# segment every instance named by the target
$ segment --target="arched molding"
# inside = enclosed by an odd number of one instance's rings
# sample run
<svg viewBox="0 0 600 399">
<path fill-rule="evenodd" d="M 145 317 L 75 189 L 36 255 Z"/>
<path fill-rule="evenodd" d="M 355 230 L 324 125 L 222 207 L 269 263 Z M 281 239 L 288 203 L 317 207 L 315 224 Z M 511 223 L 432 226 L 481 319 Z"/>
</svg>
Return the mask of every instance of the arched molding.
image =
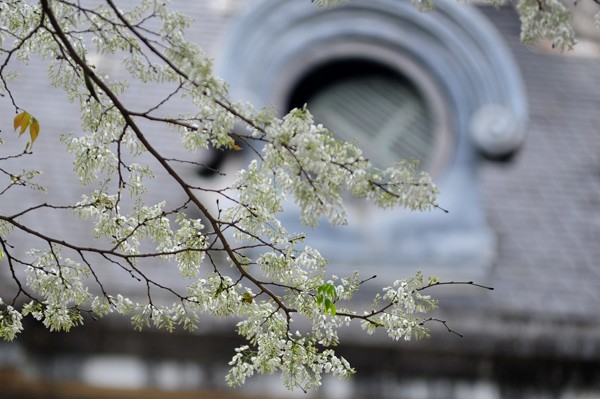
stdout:
<svg viewBox="0 0 600 399">
<path fill-rule="evenodd" d="M 425 71 L 427 75 L 436 80 L 453 107 L 454 131 L 465 138 L 459 137 L 459 151 L 468 150 L 462 147 L 471 143 L 472 119 L 492 109 L 503 109 L 502 119 L 511 118 L 510 123 L 505 123 L 510 132 L 503 136 L 497 130 L 498 123 L 485 125 L 477 124 L 478 130 L 474 136 L 483 151 L 514 152 L 522 142 L 527 116 L 527 105 L 522 81 L 512 55 L 495 29 L 475 8 L 452 0 L 437 1 L 434 12 L 419 12 L 411 2 L 399 0 L 354 0 L 341 6 L 324 9 L 317 8 L 308 1 L 263 0 L 249 2 L 248 11 L 234 28 L 221 61 L 219 71 L 231 85 L 233 97 L 249 101 L 254 104 L 281 107 L 286 85 L 316 63 L 325 62 L 335 56 L 363 55 L 388 62 L 402 70 L 410 62 Z M 498 137 L 513 138 L 512 146 L 507 142 L 496 148 L 486 148 L 487 143 Z"/>
</svg>

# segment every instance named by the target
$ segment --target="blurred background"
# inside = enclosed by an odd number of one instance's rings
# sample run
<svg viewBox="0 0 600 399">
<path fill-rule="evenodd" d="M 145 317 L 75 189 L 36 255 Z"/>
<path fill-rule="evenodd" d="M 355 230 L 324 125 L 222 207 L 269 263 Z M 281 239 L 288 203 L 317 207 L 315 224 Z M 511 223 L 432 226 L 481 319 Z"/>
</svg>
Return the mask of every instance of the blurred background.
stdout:
<svg viewBox="0 0 600 399">
<path fill-rule="evenodd" d="M 394 342 L 381 335 L 367 336 L 357 328 L 343 331 L 340 351 L 358 371 L 349 381 L 325 378 L 322 389 L 315 393 L 286 392 L 277 376 L 252 378 L 242 389 L 228 389 L 224 377 L 235 346 L 240 343 L 231 322 L 208 320 L 197 334 L 146 331 L 136 334 L 124 320 L 91 321 L 69 333 L 53 333 L 27 319 L 25 332 L 13 343 L 0 342 L 0 399 L 68 398 L 286 398 L 290 397 L 411 399 L 600 398 L 600 46 L 586 24 L 597 7 L 592 1 L 578 2 L 574 9 L 581 40 L 574 50 L 561 55 L 545 43 L 524 46 L 519 40 L 520 20 L 511 5 L 494 8 L 480 3 L 436 2 L 436 11 L 423 13 L 403 0 L 353 0 L 337 8 L 319 9 L 306 0 L 205 0 L 196 2 L 174 1 L 171 6 L 195 18 L 188 35 L 214 57 L 217 74 L 229 82 L 233 99 L 276 108 L 281 114 L 306 102 L 316 118 L 345 140 L 357 140 L 369 158 L 382 167 L 404 159 L 417 159 L 441 188 L 440 206 L 449 210 L 415 214 L 400 210 L 383 211 L 349 198 L 350 224 L 343 230 L 320 225 L 308 242 L 330 258 L 332 275 L 359 270 L 365 276 L 378 275 L 366 289 L 372 290 L 420 270 L 445 280 L 472 281 L 494 287 L 494 292 L 463 285 L 430 290 L 442 303 L 437 316 L 462 334 L 462 338 L 433 323 L 431 339 L 415 342 Z M 45 131 L 63 132 L 79 125 L 76 110 L 55 89 L 39 90 L 45 83 L 45 66 L 32 60 L 15 91 L 40 93 L 27 100 Z M 70 159 L 55 159 L 63 144 L 43 133 L 35 146 L 47 149 L 30 164 L 51 174 L 70 167 Z M 198 155 L 231 170 L 242 166 L 249 154 L 227 158 L 208 152 Z M 48 183 L 66 200 L 79 197 L 74 179 L 63 178 Z M 102 73 L 117 74 L 120 65 L 93 53 L 90 57 Z M 223 184 L 228 179 L 205 170 L 189 170 L 199 181 Z M 77 228 L 59 219 L 35 222 L 59 233 Z M 8 297 L 13 291 L 3 262 L 0 295 Z M 302 229 L 292 208 L 283 216 L 290 229 Z M 31 197 L 31 204 L 46 201 L 40 197 Z M 2 104 L 3 115 L 10 111 L 9 104 Z M 11 132 L 8 118 L 1 127 Z M 22 198 L 11 199 L 22 206 Z"/>
</svg>

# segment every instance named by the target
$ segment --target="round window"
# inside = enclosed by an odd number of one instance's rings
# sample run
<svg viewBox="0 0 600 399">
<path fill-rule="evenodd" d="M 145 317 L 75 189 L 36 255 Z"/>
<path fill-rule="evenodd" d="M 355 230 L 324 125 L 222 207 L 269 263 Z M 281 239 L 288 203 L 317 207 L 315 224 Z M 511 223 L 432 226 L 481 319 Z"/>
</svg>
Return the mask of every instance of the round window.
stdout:
<svg viewBox="0 0 600 399">
<path fill-rule="evenodd" d="M 289 108 L 301 107 L 307 104 L 317 123 L 322 123 L 343 140 L 354 141 L 363 149 L 366 156 L 379 166 L 385 167 L 404 159 L 419 161 L 422 168 L 427 169 L 431 162 L 436 141 L 434 125 L 428 103 L 414 84 L 403 75 L 384 65 L 364 60 L 337 60 L 315 68 L 304 76 L 293 89 L 289 102 Z"/>
</svg>

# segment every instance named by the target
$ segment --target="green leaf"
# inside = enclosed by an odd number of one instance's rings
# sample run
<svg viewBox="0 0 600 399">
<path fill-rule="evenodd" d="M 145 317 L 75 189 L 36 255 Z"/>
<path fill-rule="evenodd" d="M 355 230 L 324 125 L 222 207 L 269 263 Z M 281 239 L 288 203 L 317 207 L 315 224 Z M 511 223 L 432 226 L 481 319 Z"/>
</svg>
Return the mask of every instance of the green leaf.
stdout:
<svg viewBox="0 0 600 399">
<path fill-rule="evenodd" d="M 100 102 L 100 100 L 98 96 L 93 83 L 89 75 L 84 71 L 84 81 L 87 88 L 90 93 L 90 94 L 96 101 Z"/>
<path fill-rule="evenodd" d="M 338 298 L 336 289 L 334 285 L 330 283 L 325 283 L 317 287 L 316 303 L 318 307 L 323 309 L 325 313 L 334 316 L 336 313 L 336 307 L 334 303 Z"/>
<path fill-rule="evenodd" d="M 335 316 L 336 314 L 336 306 L 332 303 L 330 307 L 329 308 L 329 313 L 331 316 Z"/>
</svg>

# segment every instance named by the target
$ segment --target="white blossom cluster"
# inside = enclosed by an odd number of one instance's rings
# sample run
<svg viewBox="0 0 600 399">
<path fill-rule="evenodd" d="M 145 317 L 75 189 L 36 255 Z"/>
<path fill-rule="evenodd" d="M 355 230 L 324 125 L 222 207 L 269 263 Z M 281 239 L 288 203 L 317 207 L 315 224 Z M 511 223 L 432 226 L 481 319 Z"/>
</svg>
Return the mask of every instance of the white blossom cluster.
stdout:
<svg viewBox="0 0 600 399">
<path fill-rule="evenodd" d="M 521 41 L 528 43 L 534 43 L 543 38 L 549 38 L 552 42 L 552 46 L 557 48 L 563 51 L 572 48 L 575 43 L 575 34 L 571 22 L 571 16 L 565 5 L 558 0 L 520 0 L 516 8 L 520 12 L 522 26 Z"/>
<path fill-rule="evenodd" d="M 0 260 L 14 278 L 15 294 L 11 304 L 0 300 L 0 337 L 11 341 L 22 329 L 22 316 L 30 315 L 51 330 L 67 331 L 83 323 L 88 315 L 98 318 L 113 313 L 129 316 L 135 328 L 200 329 L 203 315 L 236 318 L 238 331 L 248 342 L 235 350 L 227 380 L 237 386 L 256 373 L 281 373 L 286 387 L 308 389 L 319 387 L 324 372 L 347 378 L 355 370 L 331 348 L 339 343 L 338 330 L 356 321 L 370 334 L 380 327 L 394 340 L 427 337 L 422 314 L 433 310 L 437 302 L 420 292 L 435 284 L 418 274 L 383 289 L 368 310 L 356 309 L 351 297 L 364 284 L 357 273 L 342 277 L 327 275 L 327 262 L 316 249 L 303 246 L 304 235 L 288 232 L 279 219 L 288 202 L 296 202 L 303 224 L 313 226 L 325 219 L 334 224 L 347 223 L 343 200 L 347 192 L 386 208 L 398 206 L 414 210 L 436 209 L 437 187 L 413 163 L 405 162 L 386 169 L 375 168 L 354 144 L 341 142 L 323 126 L 315 124 L 308 109 L 295 109 L 283 118 L 229 101 L 225 83 L 213 76 L 211 62 L 197 46 L 185 40 L 184 29 L 191 23 L 183 14 L 169 11 L 165 0 L 145 0 L 125 11 L 112 0 L 105 0 L 90 8 L 80 3 L 63 0 L 33 2 L 10 0 L 0 2 L 0 90 L 19 112 L 19 94 L 12 89 L 11 59 L 27 60 L 34 54 L 48 62 L 50 83 L 62 89 L 80 109 L 82 130 L 64 134 L 61 138 L 73 159 L 73 170 L 85 189 L 80 201 L 70 205 L 41 204 L 10 215 L 0 214 Z M 230 186 L 217 189 L 205 187 L 180 172 L 179 165 L 197 165 L 195 151 L 212 147 L 221 151 L 250 151 L 255 155 L 249 166 L 239 172 Z M 559 48 L 569 47 L 573 41 L 567 14 L 556 0 L 520 0 L 526 41 L 550 35 Z M 27 226 L 24 216 L 42 210 L 46 212 L 70 211 L 91 225 L 92 243 L 86 246 L 47 235 Z M 101 281 L 100 264 L 139 282 L 147 292 L 147 298 L 133 298 Z M 156 105 L 141 112 L 123 99 L 133 85 L 139 91 L 147 85 L 164 85 L 166 94 Z M 119 81 L 98 74 L 85 56 L 90 51 L 120 59 L 128 76 Z M 168 175 L 185 198 L 179 205 L 153 200 L 149 193 L 154 175 Z M 183 293 L 151 277 L 146 268 L 159 262 L 166 268 L 174 268 L 187 286 Z M 152 129 L 164 132 L 189 151 L 187 156 L 171 159 L 153 142 Z M 7 173 L 2 167 L 2 177 L 10 176 L 7 189 L 41 189 L 34 181 L 38 171 Z M 212 193 L 222 200 L 216 211 L 203 201 L 202 193 Z M 185 104 L 178 116 L 165 112 L 165 104 Z M 152 300 L 158 291 L 174 300 L 170 305 Z M 13 242 L 13 232 L 29 235 L 31 243 Z M 29 245 L 28 257 L 18 257 L 14 245 Z M 7 156 L 0 152 L 0 162 L 28 155 Z M 314 1 L 321 6 L 331 6 L 340 1 Z"/>
<path fill-rule="evenodd" d="M 23 328 L 21 320 L 22 320 L 22 314 L 11 305 L 6 305 L 0 297 L 0 338 L 7 341 L 12 341 L 18 333 L 22 331 Z"/>
</svg>

